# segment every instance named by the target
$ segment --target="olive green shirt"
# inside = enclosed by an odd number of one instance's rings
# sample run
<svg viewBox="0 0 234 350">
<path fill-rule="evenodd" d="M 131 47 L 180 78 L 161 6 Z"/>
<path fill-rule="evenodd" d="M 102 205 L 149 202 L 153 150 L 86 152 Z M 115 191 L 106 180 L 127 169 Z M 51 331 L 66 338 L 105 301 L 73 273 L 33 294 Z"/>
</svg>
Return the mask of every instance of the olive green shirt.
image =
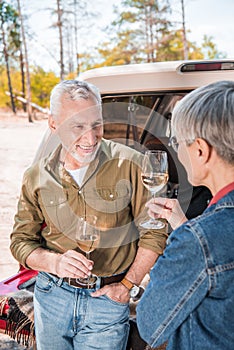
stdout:
<svg viewBox="0 0 234 350">
<path fill-rule="evenodd" d="M 94 262 L 93 272 L 100 276 L 108 276 L 122 272 L 128 269 L 134 260 L 138 246 L 149 249 L 162 255 L 167 237 L 166 229 L 146 231 L 140 228 L 139 223 L 146 215 L 145 203 L 149 196 L 141 181 L 141 170 L 142 154 L 123 145 L 103 139 L 95 160 L 90 163 L 80 188 L 60 161 L 61 145 L 51 155 L 42 159 L 25 172 L 14 227 L 11 236 L 11 250 L 13 255 L 22 265 L 26 266 L 26 259 L 32 251 L 39 247 L 62 253 L 69 249 L 74 249 L 81 253 L 75 241 L 77 217 L 85 214 L 96 215 L 98 219 L 97 224 L 101 232 L 101 237 L 99 247 L 91 253 L 91 258 Z"/>
</svg>

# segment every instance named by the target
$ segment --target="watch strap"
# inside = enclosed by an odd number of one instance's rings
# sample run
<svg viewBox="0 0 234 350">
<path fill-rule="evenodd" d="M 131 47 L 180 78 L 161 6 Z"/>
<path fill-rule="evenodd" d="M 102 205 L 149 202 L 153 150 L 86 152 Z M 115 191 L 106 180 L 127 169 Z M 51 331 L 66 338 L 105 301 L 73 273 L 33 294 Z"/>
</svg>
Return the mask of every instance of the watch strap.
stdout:
<svg viewBox="0 0 234 350">
<path fill-rule="evenodd" d="M 120 283 L 124 285 L 129 291 L 133 288 L 134 285 L 135 284 L 130 281 L 125 277 L 121 280 L 121 282 Z"/>
</svg>

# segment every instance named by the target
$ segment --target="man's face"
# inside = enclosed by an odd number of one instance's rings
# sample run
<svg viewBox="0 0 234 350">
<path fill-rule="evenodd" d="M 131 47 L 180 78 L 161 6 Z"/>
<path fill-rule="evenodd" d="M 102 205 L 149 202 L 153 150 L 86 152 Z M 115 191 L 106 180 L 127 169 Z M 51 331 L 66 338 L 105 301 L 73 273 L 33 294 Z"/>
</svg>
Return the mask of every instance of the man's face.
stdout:
<svg viewBox="0 0 234 350">
<path fill-rule="evenodd" d="M 103 136 L 103 121 L 101 111 L 101 106 L 97 104 L 93 99 L 86 100 L 82 99 L 78 101 L 69 101 L 63 98 L 62 107 L 60 110 L 60 115 L 55 117 L 54 126 L 61 140 L 64 149 L 68 156 L 72 156 L 81 166 L 88 164 L 93 160 L 100 145 L 101 140 Z"/>
</svg>

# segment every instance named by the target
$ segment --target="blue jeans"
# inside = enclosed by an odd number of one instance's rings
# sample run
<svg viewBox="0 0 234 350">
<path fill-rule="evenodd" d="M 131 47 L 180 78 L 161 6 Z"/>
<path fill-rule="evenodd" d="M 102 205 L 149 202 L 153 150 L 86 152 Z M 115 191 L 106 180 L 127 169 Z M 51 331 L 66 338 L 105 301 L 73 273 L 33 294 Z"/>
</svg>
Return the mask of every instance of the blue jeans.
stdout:
<svg viewBox="0 0 234 350">
<path fill-rule="evenodd" d="M 68 350 L 72 349 L 79 350 L 89 350 L 93 349 L 108 350 L 125 350 L 126 348 L 129 330 L 129 305 L 116 302 L 105 296 L 94 298 L 89 295 L 93 290 L 75 288 L 69 285 L 62 280 L 44 272 L 40 272 L 37 277 L 34 298 L 35 328 L 37 345 L 37 350 Z"/>
</svg>

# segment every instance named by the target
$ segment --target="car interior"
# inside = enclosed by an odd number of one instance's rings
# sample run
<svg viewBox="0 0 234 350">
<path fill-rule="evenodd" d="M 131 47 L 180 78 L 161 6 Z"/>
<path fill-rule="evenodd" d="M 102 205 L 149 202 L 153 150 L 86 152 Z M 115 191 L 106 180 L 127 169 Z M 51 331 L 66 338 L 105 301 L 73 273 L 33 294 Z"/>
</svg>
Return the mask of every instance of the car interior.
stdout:
<svg viewBox="0 0 234 350">
<path fill-rule="evenodd" d="M 183 209 L 189 219 L 195 217 L 203 212 L 211 198 L 211 193 L 207 188 L 200 186 L 195 188 L 189 184 L 185 170 L 179 161 L 176 153 L 170 145 L 169 140 L 171 136 L 171 117 L 174 106 L 189 92 L 181 91 L 182 92 L 146 93 L 114 95 L 103 96 L 104 137 L 108 139 L 113 139 L 137 150 L 143 152 L 147 149 L 164 150 L 168 153 L 169 169 L 169 178 L 166 196 L 170 198 L 178 198 Z"/>
</svg>

